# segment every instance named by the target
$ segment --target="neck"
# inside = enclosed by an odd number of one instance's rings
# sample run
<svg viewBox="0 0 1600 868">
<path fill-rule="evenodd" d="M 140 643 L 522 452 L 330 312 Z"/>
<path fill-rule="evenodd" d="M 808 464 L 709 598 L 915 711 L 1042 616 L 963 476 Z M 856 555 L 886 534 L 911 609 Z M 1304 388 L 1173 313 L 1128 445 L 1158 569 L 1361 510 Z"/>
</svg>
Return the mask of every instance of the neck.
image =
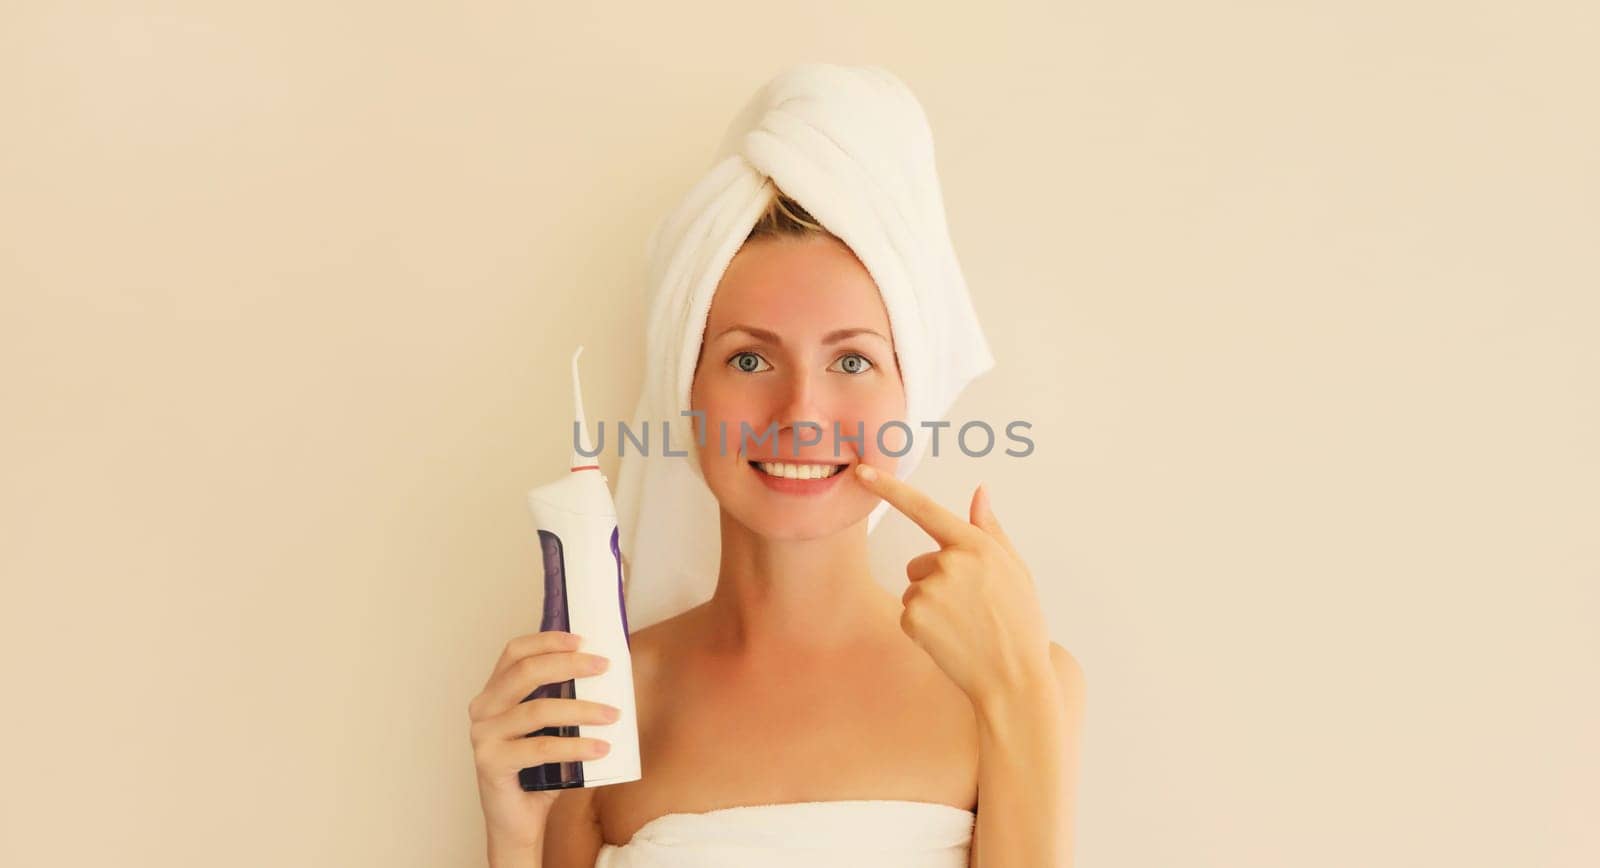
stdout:
<svg viewBox="0 0 1600 868">
<path fill-rule="evenodd" d="M 866 519 L 833 535 L 806 540 L 773 540 L 757 535 L 725 513 L 721 512 L 722 550 L 717 586 L 705 609 L 708 629 L 705 639 L 721 653 L 750 658 L 844 650 L 854 644 L 883 635 L 885 624 L 896 624 L 901 602 L 872 578 L 867 544 Z"/>
</svg>

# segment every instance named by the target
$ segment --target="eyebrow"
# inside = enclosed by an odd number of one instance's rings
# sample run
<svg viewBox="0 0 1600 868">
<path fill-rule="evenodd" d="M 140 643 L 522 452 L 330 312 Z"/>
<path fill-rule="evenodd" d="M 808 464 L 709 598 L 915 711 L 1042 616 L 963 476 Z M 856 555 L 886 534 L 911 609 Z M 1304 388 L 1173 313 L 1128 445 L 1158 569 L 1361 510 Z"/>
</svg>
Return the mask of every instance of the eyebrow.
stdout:
<svg viewBox="0 0 1600 868">
<path fill-rule="evenodd" d="M 769 330 L 743 324 L 731 326 L 716 335 L 713 340 L 719 339 L 723 336 L 735 331 L 739 331 L 781 347 L 784 343 L 777 334 Z M 872 329 L 859 327 L 834 330 L 824 335 L 822 340 L 823 344 L 834 344 L 854 336 L 864 334 L 874 336 L 887 343 L 891 343 L 884 335 Z"/>
</svg>

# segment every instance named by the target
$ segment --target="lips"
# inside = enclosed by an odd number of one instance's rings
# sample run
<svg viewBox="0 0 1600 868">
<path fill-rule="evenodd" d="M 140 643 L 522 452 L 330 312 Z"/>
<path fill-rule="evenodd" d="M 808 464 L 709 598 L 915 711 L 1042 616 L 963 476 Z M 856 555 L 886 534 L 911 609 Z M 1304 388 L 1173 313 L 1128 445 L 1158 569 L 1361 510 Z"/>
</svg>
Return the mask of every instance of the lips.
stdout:
<svg viewBox="0 0 1600 868">
<path fill-rule="evenodd" d="M 832 489 L 844 475 L 843 471 L 849 467 L 848 462 L 829 462 L 787 460 L 771 462 L 746 461 L 748 465 L 759 480 L 771 490 L 781 493 L 795 495 L 817 495 Z M 786 475 L 774 475 L 768 470 L 775 470 Z M 818 475 L 827 472 L 826 476 Z"/>
<path fill-rule="evenodd" d="M 759 472 L 776 477 L 796 479 L 806 479 L 825 478 L 839 473 L 847 466 L 847 462 L 778 461 L 764 462 L 751 460 L 747 463 Z"/>
</svg>

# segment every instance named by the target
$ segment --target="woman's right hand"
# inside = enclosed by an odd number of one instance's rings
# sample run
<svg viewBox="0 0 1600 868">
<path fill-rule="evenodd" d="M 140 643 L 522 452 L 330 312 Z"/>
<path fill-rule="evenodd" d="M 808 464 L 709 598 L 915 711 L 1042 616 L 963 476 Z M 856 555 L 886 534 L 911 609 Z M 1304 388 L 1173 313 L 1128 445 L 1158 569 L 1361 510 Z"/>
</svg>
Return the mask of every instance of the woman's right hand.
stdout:
<svg viewBox="0 0 1600 868">
<path fill-rule="evenodd" d="M 525 736 L 545 727 L 584 724 L 605 724 L 618 720 L 618 709 L 607 704 L 585 700 L 545 697 L 524 701 L 537 687 L 604 672 L 610 662 L 605 657 L 578 651 L 580 638 L 570 633 L 552 630 L 521 636 L 508 642 L 482 691 L 469 702 L 470 733 L 490 852 L 539 852 L 550 807 L 562 790 L 523 792 L 519 782 L 519 770 L 551 762 L 572 762 L 598 758 L 609 752 L 609 743 L 596 737 Z"/>
</svg>

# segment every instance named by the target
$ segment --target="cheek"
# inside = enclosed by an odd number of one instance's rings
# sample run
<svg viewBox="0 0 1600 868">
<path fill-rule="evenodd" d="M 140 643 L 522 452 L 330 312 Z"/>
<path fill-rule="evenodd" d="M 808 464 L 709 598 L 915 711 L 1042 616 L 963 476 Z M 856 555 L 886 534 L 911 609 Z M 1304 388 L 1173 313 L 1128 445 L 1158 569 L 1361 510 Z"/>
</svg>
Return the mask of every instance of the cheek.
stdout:
<svg viewBox="0 0 1600 868">
<path fill-rule="evenodd" d="M 692 428 L 703 424 L 705 442 L 700 454 L 701 467 L 713 476 L 728 471 L 722 470 L 745 460 L 741 453 L 741 431 L 748 429 L 753 439 L 765 432 L 761 421 L 772 418 L 772 411 L 762 403 L 760 395 L 749 390 L 713 381 L 696 390 L 692 408 L 704 415 L 698 420 L 685 417 L 684 424 Z"/>
<path fill-rule="evenodd" d="M 730 391 L 715 371 L 705 370 L 702 362 L 702 369 L 698 371 L 692 385 L 690 406 L 692 410 L 705 414 L 707 421 L 725 413 L 730 396 Z"/>
<path fill-rule="evenodd" d="M 897 393 L 877 396 L 865 396 L 842 407 L 839 416 L 841 433 L 853 436 L 856 432 L 856 421 L 862 422 L 863 442 L 858 446 L 853 441 L 843 445 L 848 449 L 860 449 L 867 462 L 880 466 L 892 466 L 898 454 L 903 452 L 909 441 L 907 429 L 901 425 L 891 423 L 904 422 L 904 399 Z"/>
<path fill-rule="evenodd" d="M 754 426 L 758 420 L 772 415 L 761 403 L 758 396 L 738 389 L 714 388 L 705 389 L 695 406 L 696 410 L 703 413 L 709 443 L 714 447 L 717 441 L 719 428 L 726 428 L 730 452 L 740 430 L 741 422 Z"/>
</svg>

